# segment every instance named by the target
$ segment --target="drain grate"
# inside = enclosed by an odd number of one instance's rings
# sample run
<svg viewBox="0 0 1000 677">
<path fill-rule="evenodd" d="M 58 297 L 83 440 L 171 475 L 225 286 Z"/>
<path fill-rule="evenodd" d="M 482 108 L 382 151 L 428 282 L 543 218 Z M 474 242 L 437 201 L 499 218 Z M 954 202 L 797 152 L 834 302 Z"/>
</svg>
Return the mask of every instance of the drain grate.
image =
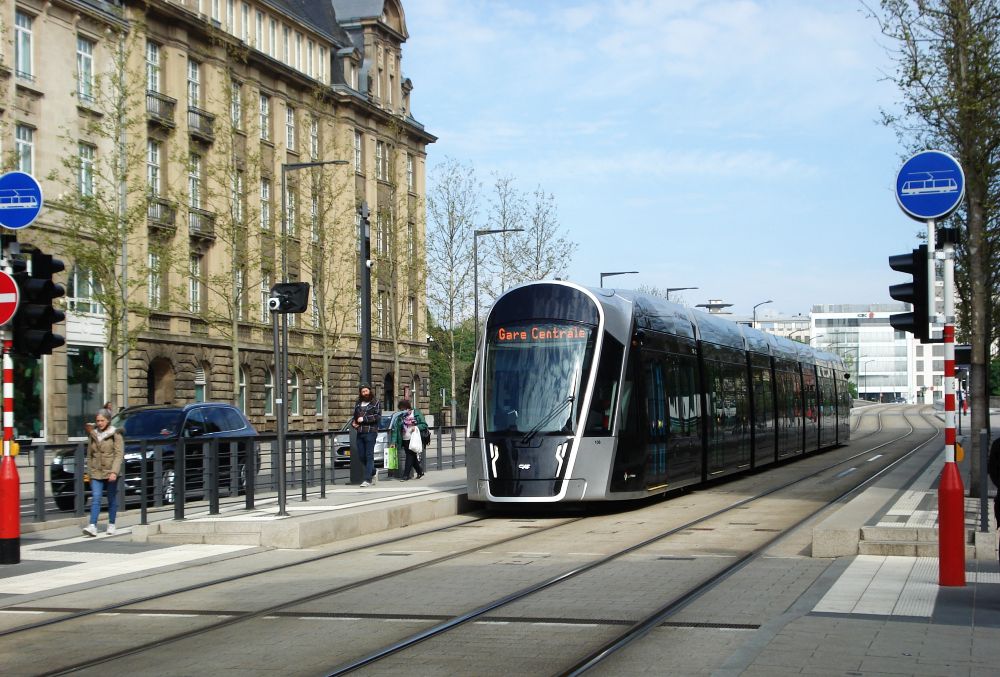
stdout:
<svg viewBox="0 0 1000 677">
<path fill-rule="evenodd" d="M 781 529 L 773 528 L 755 528 L 754 531 L 757 532 L 768 532 L 777 533 L 782 531 Z"/>
<path fill-rule="evenodd" d="M 697 558 L 689 556 L 662 556 L 657 558 L 658 560 L 677 561 L 693 561 Z"/>
<path fill-rule="evenodd" d="M 387 553 L 379 553 L 378 556 L 382 556 L 399 557 L 411 556 L 413 553 L 406 553 L 391 552 Z"/>
<path fill-rule="evenodd" d="M 696 628 L 721 629 L 750 630 L 757 630 L 761 627 L 760 624 L 719 623 L 705 622 L 662 622 L 659 627 Z"/>
</svg>

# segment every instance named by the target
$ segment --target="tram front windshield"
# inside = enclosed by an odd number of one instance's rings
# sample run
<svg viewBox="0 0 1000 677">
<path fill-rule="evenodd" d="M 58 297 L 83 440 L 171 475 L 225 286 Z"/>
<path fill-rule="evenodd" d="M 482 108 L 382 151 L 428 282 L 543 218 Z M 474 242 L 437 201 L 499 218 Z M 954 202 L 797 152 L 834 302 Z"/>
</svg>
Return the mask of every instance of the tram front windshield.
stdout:
<svg viewBox="0 0 1000 677">
<path fill-rule="evenodd" d="M 487 342 L 487 355 L 484 384 L 484 419 L 486 432 L 531 435 L 542 435 L 554 433 L 573 434 L 576 430 L 594 351 L 594 327 L 582 324 L 556 321 L 534 321 L 491 327 Z"/>
</svg>

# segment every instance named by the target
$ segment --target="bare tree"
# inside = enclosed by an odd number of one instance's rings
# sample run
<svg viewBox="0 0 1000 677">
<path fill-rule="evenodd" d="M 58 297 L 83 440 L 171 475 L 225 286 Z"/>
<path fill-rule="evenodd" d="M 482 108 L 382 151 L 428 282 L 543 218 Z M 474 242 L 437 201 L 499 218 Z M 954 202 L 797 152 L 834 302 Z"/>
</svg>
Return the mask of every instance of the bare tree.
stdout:
<svg viewBox="0 0 1000 677">
<path fill-rule="evenodd" d="M 447 157 L 435 173 L 433 186 L 428 190 L 428 226 L 426 250 L 428 267 L 427 290 L 428 305 L 442 332 L 436 339 L 449 364 L 451 402 L 456 400 L 460 344 L 457 340 L 456 333 L 461 323 L 470 316 L 472 297 L 472 245 L 479 207 L 481 185 L 476 178 L 474 168 Z M 451 405 L 451 422 L 457 421 L 455 407 Z"/>
<path fill-rule="evenodd" d="M 523 280 L 520 270 L 524 263 L 523 257 L 527 247 L 528 238 L 524 231 L 528 224 L 528 209 L 524 196 L 516 187 L 514 177 L 495 174 L 487 215 L 487 223 L 490 229 L 509 231 L 521 228 L 522 232 L 510 232 L 493 234 L 481 240 L 479 275 L 481 284 L 492 299 L 504 290 Z"/>
<path fill-rule="evenodd" d="M 578 244 L 569 240 L 559 226 L 557 219 L 557 209 L 554 196 L 538 186 L 532 194 L 528 214 L 528 224 L 524 239 L 526 247 L 523 263 L 517 270 L 523 278 L 519 281 L 539 280 L 564 275 Z"/>
<path fill-rule="evenodd" d="M 913 150 L 934 147 L 952 152 L 962 165 L 966 179 L 966 191 L 963 207 L 952 219 L 963 235 L 958 257 L 962 331 L 972 342 L 971 395 L 973 432 L 987 427 L 988 396 L 986 381 L 989 349 L 995 336 L 994 311 L 997 292 L 997 217 L 1000 171 L 1000 7 L 997 0 L 882 0 L 879 10 L 871 10 L 886 37 L 892 40 L 897 69 L 895 79 L 903 98 L 900 114 L 883 113 L 885 123 L 893 127 L 902 141 Z M 978 435 L 973 435 L 971 496 L 978 495 L 979 460 Z"/>
<path fill-rule="evenodd" d="M 159 275 L 162 269 L 150 270 L 145 260 L 129 261 L 128 257 L 142 251 L 147 220 L 169 227 L 170 205 L 160 199 L 147 177 L 145 81 L 139 62 L 141 30 L 113 33 L 107 42 L 109 53 L 108 70 L 95 74 L 92 94 L 79 104 L 92 113 L 83 117 L 83 131 L 66 129 L 61 136 L 66 147 L 60 169 L 52 172 L 48 178 L 66 189 L 47 205 L 62 212 L 62 237 L 72 245 L 72 257 L 80 278 L 91 280 L 90 295 L 106 315 L 106 342 L 111 364 L 122 369 L 122 382 L 127 378 L 126 358 L 145 329 L 150 312 L 155 311 L 157 299 L 144 298 L 149 274 Z M 168 237 L 150 238 L 147 251 L 163 266 L 168 265 Z M 119 380 L 113 378 L 108 391 L 113 401 L 117 397 Z"/>
</svg>

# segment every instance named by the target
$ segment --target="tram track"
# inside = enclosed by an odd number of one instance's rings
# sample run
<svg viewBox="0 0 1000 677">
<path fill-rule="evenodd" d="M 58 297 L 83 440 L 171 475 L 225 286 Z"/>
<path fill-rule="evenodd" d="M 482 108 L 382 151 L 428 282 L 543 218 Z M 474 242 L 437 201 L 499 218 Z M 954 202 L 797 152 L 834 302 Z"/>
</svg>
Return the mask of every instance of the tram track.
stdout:
<svg viewBox="0 0 1000 677">
<path fill-rule="evenodd" d="M 524 588 L 440 623 L 355 660 L 340 665 L 325 674 L 329 677 L 344 675 L 369 666 L 428 640 L 439 637 L 468 623 L 483 618 L 490 613 L 606 565 L 673 536 L 820 475 L 848 462 L 867 455 L 910 436 L 917 430 L 910 424 L 910 430 L 899 437 L 828 465 L 813 472 L 734 503 L 611 554 Z M 933 434 L 868 478 L 839 495 L 831 501 L 806 515 L 758 547 L 743 554 L 732 563 L 635 623 L 613 640 L 587 655 L 560 675 L 578 675 L 635 641 L 757 557 L 789 533 L 836 503 L 841 502 L 904 460 L 940 435 L 940 430 L 935 430 Z M 919 413 L 922 418 L 930 420 L 924 412 Z"/>
<path fill-rule="evenodd" d="M 556 524 L 534 528 L 531 532 L 476 545 L 390 572 L 358 579 L 346 584 L 330 587 L 250 611 L 235 611 L 218 622 L 133 645 L 124 650 L 108 653 L 69 665 L 48 674 L 66 674 L 144 653 L 191 638 L 199 637 L 231 626 L 266 617 L 301 615 L 290 610 L 309 603 L 423 569 L 455 560 L 473 553 L 515 542 L 519 539 L 567 526 L 583 518 L 563 520 Z M 912 425 L 906 433 L 825 466 L 811 473 L 730 505 L 584 566 L 576 568 L 443 621 L 439 621 L 434 627 L 393 645 L 385 650 L 337 668 L 329 674 L 343 674 L 386 657 L 486 614 L 633 552 L 638 549 L 755 501 L 904 439 L 916 432 Z M 127 609 L 143 603 L 166 600 L 173 596 L 276 572 L 288 574 L 290 569 L 364 550 L 395 545 L 413 539 L 481 521 L 477 519 L 460 524 L 434 529 L 331 553 L 326 553 L 300 561 L 220 578 L 96 608 L 76 612 L 0 632 L 2 637 L 104 614 L 121 613 L 152 614 L 155 609 Z M 428 620 L 434 619 L 434 614 L 420 615 Z M 226 612 L 215 611 L 210 616 Z"/>
</svg>

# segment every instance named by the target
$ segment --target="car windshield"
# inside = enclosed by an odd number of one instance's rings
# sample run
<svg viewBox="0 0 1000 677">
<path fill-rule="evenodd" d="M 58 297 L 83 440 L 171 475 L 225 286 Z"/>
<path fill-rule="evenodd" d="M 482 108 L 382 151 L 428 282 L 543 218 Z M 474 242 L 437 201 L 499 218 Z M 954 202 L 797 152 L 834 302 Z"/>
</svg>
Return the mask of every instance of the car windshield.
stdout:
<svg viewBox="0 0 1000 677">
<path fill-rule="evenodd" d="M 159 437 L 169 437 L 177 435 L 183 418 L 183 411 L 175 409 L 149 410 L 124 411 L 116 415 L 111 422 L 116 428 L 122 428 L 126 437 L 142 437 L 146 438 Z"/>
</svg>

